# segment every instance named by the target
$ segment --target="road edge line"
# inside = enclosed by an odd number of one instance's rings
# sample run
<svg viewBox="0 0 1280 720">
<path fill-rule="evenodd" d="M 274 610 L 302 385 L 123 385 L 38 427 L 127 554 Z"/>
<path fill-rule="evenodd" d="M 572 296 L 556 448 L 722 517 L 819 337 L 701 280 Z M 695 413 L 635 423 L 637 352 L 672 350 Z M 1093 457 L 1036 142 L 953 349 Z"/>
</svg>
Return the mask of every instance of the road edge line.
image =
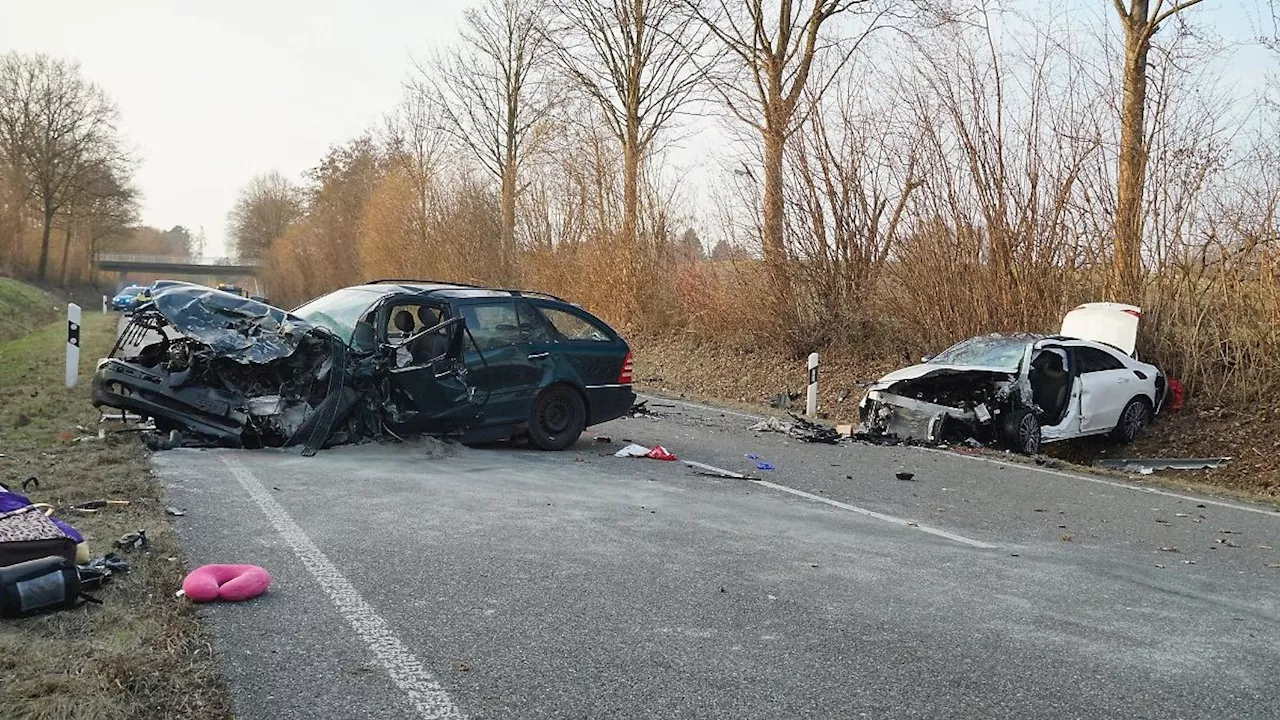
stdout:
<svg viewBox="0 0 1280 720">
<path fill-rule="evenodd" d="M 328 596 L 337 610 L 385 669 L 393 683 L 407 694 L 411 705 L 424 720 L 464 720 L 464 716 L 438 681 L 429 674 L 421 662 L 394 633 L 389 625 L 359 593 L 354 586 L 238 458 L 226 453 L 219 458 L 258 506 L 281 537 L 288 544 L 319 586 Z"/>
</svg>

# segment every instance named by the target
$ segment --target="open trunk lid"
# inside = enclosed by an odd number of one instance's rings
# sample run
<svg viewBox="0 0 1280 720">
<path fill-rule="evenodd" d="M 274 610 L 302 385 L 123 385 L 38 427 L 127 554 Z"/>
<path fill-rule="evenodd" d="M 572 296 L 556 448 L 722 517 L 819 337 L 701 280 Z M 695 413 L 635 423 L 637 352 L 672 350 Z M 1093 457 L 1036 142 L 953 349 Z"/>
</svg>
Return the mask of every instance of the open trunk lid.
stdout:
<svg viewBox="0 0 1280 720">
<path fill-rule="evenodd" d="M 1113 346 L 1132 356 L 1135 350 L 1141 311 L 1139 307 L 1120 303 L 1104 302 L 1095 302 L 1080 305 L 1066 314 L 1063 319 L 1061 332 L 1063 336 L 1103 343 Z"/>
</svg>

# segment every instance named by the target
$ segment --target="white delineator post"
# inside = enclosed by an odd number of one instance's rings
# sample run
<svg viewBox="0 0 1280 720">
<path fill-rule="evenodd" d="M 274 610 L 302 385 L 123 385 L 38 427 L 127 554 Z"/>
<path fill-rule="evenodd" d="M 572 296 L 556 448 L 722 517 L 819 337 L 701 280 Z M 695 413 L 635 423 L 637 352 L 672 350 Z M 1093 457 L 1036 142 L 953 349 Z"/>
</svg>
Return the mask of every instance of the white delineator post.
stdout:
<svg viewBox="0 0 1280 720">
<path fill-rule="evenodd" d="M 76 385 L 78 378 L 78 373 L 80 349 L 80 332 L 82 316 L 81 308 L 73 303 L 68 305 L 68 320 L 67 349 L 65 379 L 66 387 L 71 388 Z"/>
<path fill-rule="evenodd" d="M 816 352 L 810 354 L 808 358 L 808 388 L 806 406 L 806 415 L 813 417 L 817 414 L 818 404 L 818 370 L 819 356 Z"/>
</svg>

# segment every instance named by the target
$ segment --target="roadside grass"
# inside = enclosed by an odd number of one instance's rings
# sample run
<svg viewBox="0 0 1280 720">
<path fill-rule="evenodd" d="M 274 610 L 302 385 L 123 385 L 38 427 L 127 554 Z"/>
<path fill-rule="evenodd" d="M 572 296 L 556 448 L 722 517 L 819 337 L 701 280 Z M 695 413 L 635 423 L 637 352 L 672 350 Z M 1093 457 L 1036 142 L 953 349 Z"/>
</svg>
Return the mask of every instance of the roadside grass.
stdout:
<svg viewBox="0 0 1280 720">
<path fill-rule="evenodd" d="M 0 277 L 0 342 L 23 336 L 51 322 L 64 310 L 65 304 L 42 290 L 10 278 Z"/>
<path fill-rule="evenodd" d="M 76 389 L 64 389 L 65 324 L 55 321 L 19 339 L 0 343 L 0 466 L 0 483 L 20 493 L 23 480 L 34 476 L 40 484 L 23 492 L 36 502 L 47 502 L 86 536 L 93 557 L 113 550 L 112 542 L 125 533 L 145 528 L 152 550 L 123 553 L 133 566 L 130 573 L 113 575 L 94 595 L 104 602 L 32 618 L 0 620 L 0 716 L 7 720 L 175 718 L 213 719 L 230 717 L 228 701 L 205 633 L 190 602 L 173 598 L 186 570 L 178 538 L 166 514 L 162 488 L 150 473 L 141 445 L 132 433 L 97 439 L 98 413 L 90 404 L 88 380 L 98 359 L 109 351 L 115 335 L 115 316 L 87 313 L 82 331 L 81 380 Z M 125 499 L 132 504 L 87 515 L 68 510 L 70 505 L 98 499 Z M 74 438 L 87 435 L 94 439 L 78 442 Z"/>
<path fill-rule="evenodd" d="M 1131 446 L 1119 446 L 1102 437 L 1046 444 L 1045 452 L 1060 469 L 1090 473 L 1142 484 L 1280 505 L 1280 407 L 1268 403 L 1249 411 L 1210 406 L 1203 398 L 1192 398 L 1181 412 L 1164 416 Z M 798 396 L 795 412 L 803 412 L 807 376 L 804 358 L 789 359 L 769 350 L 722 347 L 707 353 L 704 339 L 638 336 L 629 339 L 635 351 L 638 389 L 717 404 L 759 415 L 784 416 L 785 412 L 769 406 L 771 397 L 788 391 Z M 829 352 L 822 357 L 819 386 L 821 417 L 831 423 L 857 423 L 863 382 L 870 381 L 895 368 L 894 362 L 869 363 Z M 1199 457 L 1230 456 L 1234 459 L 1223 468 L 1204 471 L 1162 471 L 1139 477 L 1091 468 L 1093 460 L 1111 457 Z M 1026 460 L 997 450 L 972 450 L 1015 462 Z M 895 367 L 910 363 L 902 359 Z"/>
</svg>

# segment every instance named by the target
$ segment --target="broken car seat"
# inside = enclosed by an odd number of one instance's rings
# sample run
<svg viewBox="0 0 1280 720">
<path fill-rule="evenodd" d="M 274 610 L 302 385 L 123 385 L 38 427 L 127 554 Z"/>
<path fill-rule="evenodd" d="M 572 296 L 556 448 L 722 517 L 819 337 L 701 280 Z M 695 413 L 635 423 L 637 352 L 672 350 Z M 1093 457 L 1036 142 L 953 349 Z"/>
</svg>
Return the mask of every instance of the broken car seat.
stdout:
<svg viewBox="0 0 1280 720">
<path fill-rule="evenodd" d="M 1029 377 L 1032 387 L 1033 402 L 1042 410 L 1038 419 L 1043 426 L 1053 426 L 1060 422 L 1066 413 L 1068 395 L 1072 377 L 1065 370 L 1061 356 L 1055 352 L 1045 349 L 1033 361 Z"/>
</svg>

